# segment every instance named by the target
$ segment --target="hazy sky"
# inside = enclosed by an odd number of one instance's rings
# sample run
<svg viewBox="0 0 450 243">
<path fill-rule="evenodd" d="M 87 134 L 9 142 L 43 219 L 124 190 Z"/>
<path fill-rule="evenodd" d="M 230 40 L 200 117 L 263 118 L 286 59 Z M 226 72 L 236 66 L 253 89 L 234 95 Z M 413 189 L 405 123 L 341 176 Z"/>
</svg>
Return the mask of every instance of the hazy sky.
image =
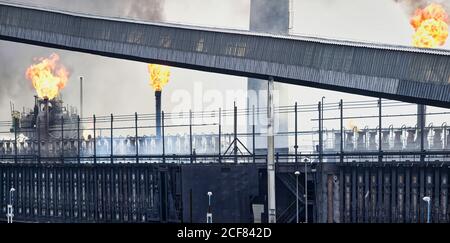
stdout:
<svg viewBox="0 0 450 243">
<path fill-rule="evenodd" d="M 53 52 L 60 54 L 62 63 L 69 68 L 71 75 L 68 83 L 62 94 L 66 104 L 79 106 L 78 76 L 85 76 L 85 106 L 84 115 L 108 114 L 154 113 L 154 94 L 148 82 L 147 64 L 79 53 L 51 49 L 15 43 L 0 41 L 0 59 L 2 63 L 0 73 L 0 120 L 10 120 L 9 101 L 13 101 L 17 107 L 32 108 L 34 91 L 30 82 L 25 79 L 24 72 L 31 63 L 34 57 L 48 56 Z M 405 45 L 410 45 L 413 31 L 408 22 L 410 10 L 399 2 L 419 2 L 410 0 L 399 1 L 385 0 L 294 0 L 294 19 L 291 34 L 313 35 Z M 158 16 L 148 16 L 146 11 L 152 13 L 151 9 L 136 10 L 132 1 L 106 1 L 34 0 L 21 0 L 21 2 L 74 11 L 87 11 L 98 14 L 139 18 L 145 16 L 152 19 L 161 17 L 162 21 L 240 29 L 248 29 L 250 0 L 166 0 L 160 2 L 160 7 L 165 10 Z M 163 109 L 167 111 L 214 109 L 221 107 L 231 107 L 235 99 L 240 108 L 245 108 L 245 97 L 242 92 L 246 90 L 246 78 L 209 73 L 176 68 L 172 68 L 171 80 L 163 91 Z M 309 104 L 318 102 L 322 96 L 326 96 L 326 102 L 338 102 L 341 98 L 345 100 L 365 100 L 373 98 L 290 85 L 288 86 L 289 96 L 287 102 L 292 104 L 296 101 Z M 414 127 L 415 121 L 400 119 L 391 119 L 398 126 L 405 122 Z M 415 112 L 415 107 L 411 106 L 394 112 Z M 310 117 L 302 117 L 301 123 L 311 126 Z M 363 122 L 375 128 L 376 120 Z M 442 116 L 437 118 L 436 123 L 449 118 Z M 180 98 L 190 94 L 191 99 L 187 101 Z M 443 48 L 450 49 L 450 40 Z M 440 1 L 448 6 L 449 1 Z M 218 102 L 212 97 L 221 97 Z M 430 108 L 429 111 L 442 110 Z M 142 3 L 147 1 L 136 1 Z"/>
</svg>

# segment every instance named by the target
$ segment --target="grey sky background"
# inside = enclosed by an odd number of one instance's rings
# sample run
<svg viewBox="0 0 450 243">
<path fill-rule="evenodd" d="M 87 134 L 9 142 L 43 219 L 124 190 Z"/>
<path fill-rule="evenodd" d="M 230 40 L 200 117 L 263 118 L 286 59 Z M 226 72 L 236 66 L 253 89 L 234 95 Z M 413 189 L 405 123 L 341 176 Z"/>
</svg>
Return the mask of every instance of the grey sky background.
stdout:
<svg viewBox="0 0 450 243">
<path fill-rule="evenodd" d="M 84 76 L 85 80 L 85 115 L 129 114 L 154 112 L 154 92 L 148 84 L 147 65 L 143 63 L 39 47 L 29 45 L 0 41 L 0 120 L 10 120 L 9 100 L 15 103 L 16 108 L 23 107 L 32 108 L 34 91 L 30 81 L 25 79 L 25 71 L 35 57 L 48 57 L 53 51 L 61 55 L 61 62 L 71 71 L 70 79 L 62 94 L 65 103 L 77 107 L 79 103 L 79 76 Z M 310 35 L 404 45 L 410 45 L 413 31 L 409 24 L 410 13 L 414 7 L 427 1 L 400 0 L 293 0 L 294 16 L 292 34 Z M 62 0 L 13 0 L 12 2 L 19 2 L 59 9 L 111 16 L 130 17 L 140 19 L 239 29 L 248 29 L 249 25 L 250 0 L 146 0 L 125 1 L 113 0 L 78 1 Z M 246 78 L 173 68 L 170 81 L 163 91 L 163 109 L 167 111 L 196 110 L 212 110 L 220 107 L 231 108 L 235 99 L 240 108 L 246 108 Z M 295 101 L 305 104 L 317 103 L 323 95 L 326 102 L 338 102 L 341 98 L 345 101 L 360 100 L 374 100 L 374 98 L 290 85 L 287 103 L 294 104 Z M 415 119 L 408 118 L 402 119 L 385 119 L 384 124 L 393 124 L 398 127 L 404 124 L 415 126 Z M 386 109 L 385 113 L 413 113 L 417 110 L 415 106 Z M 303 131 L 315 126 L 309 115 L 300 117 Z M 429 117 L 427 121 L 439 125 L 444 121 L 450 121 L 448 115 Z M 377 123 L 377 119 L 353 121 L 360 127 L 366 124 L 374 128 Z M 430 107 L 428 112 L 449 111 L 444 109 Z M 448 7 L 450 0 L 437 0 Z M 335 122 L 326 122 L 325 127 L 336 126 Z M 450 49 L 450 40 L 441 48 Z M 245 120 L 241 127 L 245 131 Z M 190 95 L 188 100 L 181 98 Z M 375 110 L 366 112 L 376 114 Z M 345 115 L 352 115 L 352 110 Z M 355 111 L 359 116 L 362 111 Z M 338 113 L 325 115 L 334 116 Z"/>
</svg>

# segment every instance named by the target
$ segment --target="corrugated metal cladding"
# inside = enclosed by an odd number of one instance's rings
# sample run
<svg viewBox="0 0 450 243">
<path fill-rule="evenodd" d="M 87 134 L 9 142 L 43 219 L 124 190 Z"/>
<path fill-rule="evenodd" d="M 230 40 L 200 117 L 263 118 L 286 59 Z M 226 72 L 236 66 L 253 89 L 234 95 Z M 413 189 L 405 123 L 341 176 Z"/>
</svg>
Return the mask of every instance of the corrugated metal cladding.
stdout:
<svg viewBox="0 0 450 243">
<path fill-rule="evenodd" d="M 121 58 L 157 62 L 195 69 L 261 78 L 272 76 L 279 81 L 312 86 L 410 101 L 416 101 L 443 106 L 450 106 L 450 51 L 427 50 L 404 47 L 303 37 L 283 36 L 197 27 L 190 27 L 175 25 L 146 23 L 124 20 L 92 17 L 5 4 L 0 4 L 0 38 L 34 44 L 74 50 Z"/>
</svg>

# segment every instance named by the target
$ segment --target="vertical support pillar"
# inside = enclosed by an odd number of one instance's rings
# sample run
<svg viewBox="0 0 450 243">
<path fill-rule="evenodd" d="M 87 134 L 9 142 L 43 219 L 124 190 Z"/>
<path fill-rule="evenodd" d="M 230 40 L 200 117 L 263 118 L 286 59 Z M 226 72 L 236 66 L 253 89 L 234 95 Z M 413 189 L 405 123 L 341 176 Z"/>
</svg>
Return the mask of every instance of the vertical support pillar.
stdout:
<svg viewBox="0 0 450 243">
<path fill-rule="evenodd" d="M 41 140 L 40 131 L 41 127 L 40 123 L 40 119 L 37 119 L 37 135 L 38 151 L 38 159 L 37 157 L 38 163 L 41 163 Z M 79 123 L 79 117 L 78 119 L 78 125 Z"/>
<path fill-rule="evenodd" d="M 382 102 L 381 98 L 379 98 L 378 103 L 379 110 L 378 119 L 379 119 L 378 124 L 379 122 L 378 129 L 379 138 L 378 151 L 379 149 L 378 162 L 382 163 L 383 157 L 382 152 L 383 154 L 382 147 Z"/>
<path fill-rule="evenodd" d="M 357 221 L 357 167 L 356 167 L 352 165 L 350 168 L 351 168 L 351 211 L 351 223 L 356 223 Z"/>
<path fill-rule="evenodd" d="M 94 149 L 94 156 L 93 154 L 94 159 L 94 163 L 95 165 L 97 161 L 96 150 L 96 117 L 97 116 L 93 115 L 93 129 L 94 147 L 93 145 Z"/>
<path fill-rule="evenodd" d="M 308 181 L 307 164 L 307 160 L 305 157 L 304 164 L 305 178 L 304 187 L 305 192 L 304 196 L 305 208 L 305 223 L 308 223 L 308 215 L 309 217 L 308 210 Z"/>
<path fill-rule="evenodd" d="M 440 222 L 446 223 L 450 222 L 448 220 L 448 181 L 449 169 L 444 167 L 442 168 L 441 169 L 441 182 L 440 187 L 441 185 L 440 199 L 441 203 L 440 204 Z"/>
<path fill-rule="evenodd" d="M 297 102 L 295 102 L 295 106 L 294 110 L 295 114 L 295 143 L 294 147 L 295 159 L 295 163 L 298 163 L 298 107 Z"/>
<path fill-rule="evenodd" d="M 61 162 L 64 163 L 64 118 L 65 117 L 61 116 Z"/>
<path fill-rule="evenodd" d="M 165 158 L 166 160 L 165 155 L 165 124 L 164 111 L 162 111 L 161 114 L 162 118 L 161 116 L 162 122 L 162 149 L 163 163 L 165 163 Z"/>
<path fill-rule="evenodd" d="M 370 210 L 370 186 L 370 172 L 369 174 L 370 167 L 363 167 L 364 173 L 364 222 L 369 224 L 370 220 L 369 214 Z"/>
<path fill-rule="evenodd" d="M 158 169 L 159 173 L 159 179 L 158 181 L 160 190 L 159 192 L 160 220 L 162 222 L 167 222 L 168 214 L 167 209 L 168 211 L 168 205 L 167 207 L 168 199 L 168 190 L 167 185 L 168 187 L 167 178 L 167 173 L 168 173 L 166 168 Z"/>
<path fill-rule="evenodd" d="M 378 166 L 376 172 L 377 170 L 377 211 L 376 213 L 377 223 L 382 223 L 383 221 L 384 216 L 383 211 L 383 199 L 382 201 L 383 195 L 383 170 L 381 166 Z"/>
<path fill-rule="evenodd" d="M 17 147 L 18 149 L 17 142 L 17 138 L 18 134 L 17 136 L 18 120 L 19 118 L 18 117 L 14 117 L 14 162 L 17 163 L 18 159 L 17 157 L 18 155 Z"/>
<path fill-rule="evenodd" d="M 233 152 L 234 158 L 234 162 L 236 163 L 238 162 L 237 155 L 238 149 L 237 132 L 237 107 L 235 102 L 234 104 L 234 141 L 233 139 L 234 145 Z"/>
<path fill-rule="evenodd" d="M 344 138 L 345 134 L 344 133 L 343 116 L 343 100 L 341 99 L 339 104 L 340 112 L 340 135 L 341 133 L 340 140 L 340 162 L 343 163 L 344 155 Z"/>
<path fill-rule="evenodd" d="M 322 163 L 323 161 L 322 155 L 323 147 L 323 140 L 322 142 L 323 136 L 322 119 L 322 104 L 320 101 L 318 104 L 319 123 L 319 143 L 318 148 L 319 158 L 319 162 Z"/>
<path fill-rule="evenodd" d="M 422 162 L 422 164 L 425 160 L 425 153 L 424 155 L 425 150 L 424 146 L 424 142 L 425 136 L 424 138 L 425 128 L 425 106 L 423 105 L 418 105 L 418 124 L 419 122 L 418 126 L 420 127 L 420 152 L 421 150 L 420 158 L 420 162 Z"/>
<path fill-rule="evenodd" d="M 83 77 L 80 77 L 80 116 L 78 116 L 82 118 L 83 116 Z"/>
<path fill-rule="evenodd" d="M 190 153 L 190 163 L 194 162 L 193 161 L 193 149 L 192 132 L 192 112 L 190 109 L 189 114 L 189 137 Z"/>
<path fill-rule="evenodd" d="M 139 151 L 138 134 L 138 115 L 136 111 L 135 114 L 135 147 L 136 159 L 136 163 L 139 163 Z"/>
<path fill-rule="evenodd" d="M 391 206 L 390 201 L 392 189 L 391 191 L 391 179 L 389 171 L 390 171 L 391 167 L 387 167 L 387 166 L 383 168 L 385 168 L 383 177 L 384 179 L 383 185 L 384 189 L 384 193 L 383 197 L 384 201 L 383 205 L 384 217 L 384 223 L 388 223 L 391 222 Z"/>
<path fill-rule="evenodd" d="M 403 222 L 407 223 L 411 223 L 411 209 L 410 211 L 411 205 L 411 168 L 409 167 L 405 167 L 405 221 Z"/>
<path fill-rule="evenodd" d="M 273 91 L 274 87 L 274 81 L 271 76 L 268 81 L 268 103 L 267 107 L 268 109 L 267 116 L 268 120 L 267 133 L 267 143 L 268 147 L 267 150 L 268 152 L 267 157 L 268 191 L 268 223 L 276 223 L 276 211 L 275 188 L 275 174 L 274 151 L 274 132 L 273 128 L 274 114 Z"/>
<path fill-rule="evenodd" d="M 432 201 L 434 205 L 432 212 L 433 212 L 433 216 L 432 218 L 434 223 L 440 223 L 439 214 L 440 193 L 440 171 L 440 167 L 436 166 L 435 168 L 434 166 L 434 200 Z"/>
<path fill-rule="evenodd" d="M 397 174 L 397 167 L 392 166 L 390 169 L 391 171 L 391 194 L 390 192 L 391 198 L 391 223 L 397 223 L 398 216 L 397 211 L 397 199 L 398 195 L 397 188 L 397 179 L 398 181 Z"/>
<path fill-rule="evenodd" d="M 82 162 L 80 160 L 81 149 L 80 132 L 80 116 L 78 116 L 77 119 L 77 161 L 78 163 Z"/>
<path fill-rule="evenodd" d="M 114 154 L 113 151 L 114 151 L 113 144 L 114 140 L 113 142 L 113 114 L 111 114 L 110 119 L 110 162 L 112 165 L 113 161 Z"/>
<path fill-rule="evenodd" d="M 345 222 L 344 207 L 345 190 L 344 185 L 344 168 L 345 167 L 341 166 L 339 168 L 339 208 L 340 222 Z"/>
<path fill-rule="evenodd" d="M 221 108 L 219 108 L 219 132 L 218 137 L 219 135 L 218 140 L 218 159 L 220 164 L 221 162 L 221 148 L 222 144 L 221 139 L 222 132 L 221 131 L 222 128 L 220 127 L 222 126 L 221 121 Z"/>
<path fill-rule="evenodd" d="M 257 162 L 256 161 L 256 152 L 255 143 L 256 145 L 255 140 L 255 107 L 253 104 L 252 117 L 252 121 L 253 119 L 252 126 L 252 143 L 253 163 Z"/>
<path fill-rule="evenodd" d="M 332 223 L 334 222 L 334 218 L 333 197 L 334 193 L 333 188 L 333 175 L 329 174 L 327 176 L 327 221 L 328 223 Z"/>
<path fill-rule="evenodd" d="M 419 176 L 420 176 L 419 180 L 420 186 L 419 191 L 419 195 L 420 195 L 418 200 L 419 208 L 419 223 L 423 223 L 426 222 L 426 209 L 424 201 L 422 200 L 425 195 L 425 171 L 426 167 L 419 167 Z"/>
</svg>

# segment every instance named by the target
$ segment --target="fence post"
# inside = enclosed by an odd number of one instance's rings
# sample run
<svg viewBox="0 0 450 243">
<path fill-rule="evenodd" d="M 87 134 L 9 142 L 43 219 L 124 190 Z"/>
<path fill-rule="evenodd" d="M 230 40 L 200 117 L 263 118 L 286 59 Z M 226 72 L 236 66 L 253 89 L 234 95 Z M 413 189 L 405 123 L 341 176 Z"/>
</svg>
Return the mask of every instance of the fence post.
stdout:
<svg viewBox="0 0 450 243">
<path fill-rule="evenodd" d="M 114 149 L 113 151 L 113 114 L 111 114 L 110 117 L 110 162 L 112 165 L 113 161 L 113 155 L 114 157 L 113 153 Z"/>
<path fill-rule="evenodd" d="M 255 137 L 255 107 L 253 104 L 253 110 L 252 114 L 253 112 L 252 118 L 253 122 L 252 129 L 252 145 L 253 159 L 253 163 L 257 162 L 256 161 L 256 151 L 255 144 L 256 146 Z"/>
<path fill-rule="evenodd" d="M 343 100 L 341 99 L 339 104 L 340 112 L 340 132 L 341 136 L 340 141 L 340 160 L 341 164 L 343 162 L 344 144 L 344 139 L 345 133 L 344 133 L 343 116 Z"/>
<path fill-rule="evenodd" d="M 162 141 L 163 163 L 165 163 L 165 118 L 164 111 L 161 112 L 162 126 Z"/>
<path fill-rule="evenodd" d="M 81 146 L 80 135 L 80 116 L 77 116 L 77 162 L 80 163 Z"/>
<path fill-rule="evenodd" d="M 320 101 L 318 104 L 319 122 L 319 143 L 318 148 L 319 158 L 319 162 L 323 162 L 322 153 L 323 143 L 322 139 L 323 141 L 322 133 L 323 135 L 322 120 L 322 104 Z"/>
<path fill-rule="evenodd" d="M 221 122 L 221 108 L 219 108 L 219 133 L 218 137 L 219 135 L 218 141 L 219 139 L 218 150 L 219 154 L 217 155 L 219 156 L 218 159 L 219 163 L 221 163 L 221 145 L 222 147 L 221 138 L 221 125 L 222 127 Z"/>
<path fill-rule="evenodd" d="M 96 151 L 96 117 L 97 116 L 93 115 L 93 129 L 94 147 L 93 145 L 94 149 L 94 164 L 98 163 L 97 162 Z"/>
<path fill-rule="evenodd" d="M 294 147 L 295 157 L 295 163 L 299 162 L 298 161 L 298 106 L 296 101 L 295 103 L 295 108 L 294 106 L 295 114 L 295 143 Z"/>
<path fill-rule="evenodd" d="M 192 132 L 192 112 L 190 109 L 189 114 L 189 134 L 190 150 L 190 163 L 192 163 L 193 159 L 193 149 Z"/>
<path fill-rule="evenodd" d="M 138 134 L 138 115 L 136 111 L 135 114 L 135 143 L 136 159 L 136 163 L 139 163 L 139 151 Z"/>
<path fill-rule="evenodd" d="M 41 146 L 40 131 L 40 119 L 37 119 L 37 131 L 38 153 L 38 163 L 41 163 Z"/>
<path fill-rule="evenodd" d="M 61 162 L 64 163 L 64 118 L 65 117 L 61 116 Z"/>
<path fill-rule="evenodd" d="M 379 112 L 378 116 L 379 120 L 378 123 L 379 123 L 378 127 L 379 126 L 378 130 L 379 136 L 379 145 L 378 147 L 379 151 L 378 160 L 381 164 L 383 156 L 382 153 L 383 153 L 382 148 L 382 101 L 380 97 L 378 101 Z"/>
</svg>

